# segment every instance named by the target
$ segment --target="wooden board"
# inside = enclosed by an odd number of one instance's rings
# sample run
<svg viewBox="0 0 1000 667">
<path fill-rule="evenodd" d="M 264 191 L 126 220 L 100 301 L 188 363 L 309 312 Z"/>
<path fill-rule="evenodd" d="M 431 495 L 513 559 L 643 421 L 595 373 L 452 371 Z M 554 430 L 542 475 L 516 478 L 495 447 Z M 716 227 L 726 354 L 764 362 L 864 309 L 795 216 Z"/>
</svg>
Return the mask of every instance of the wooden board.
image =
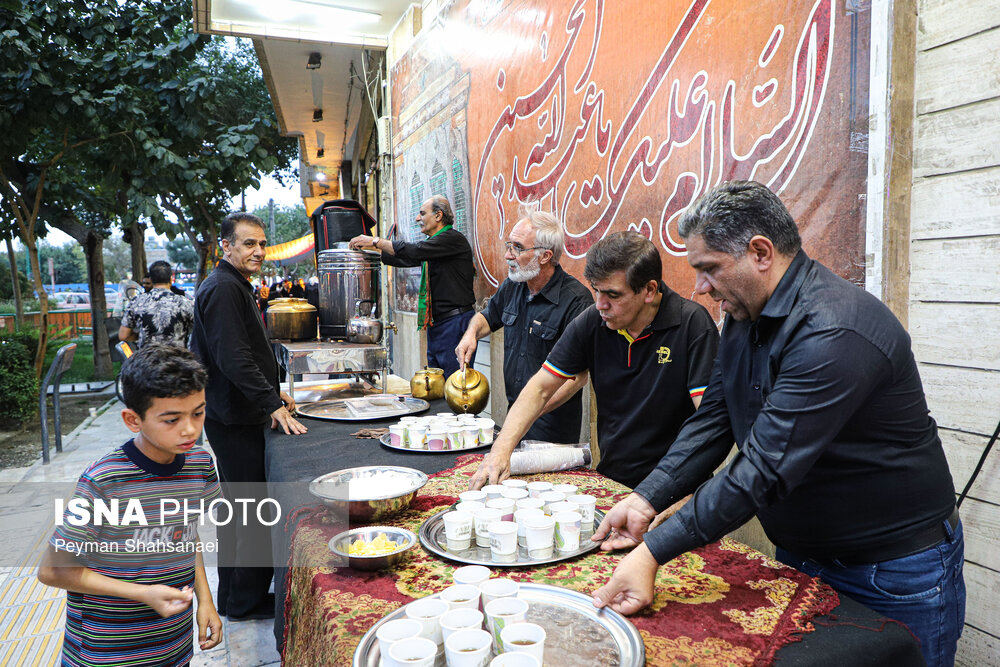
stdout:
<svg viewBox="0 0 1000 667">
<path fill-rule="evenodd" d="M 996 571 L 1000 571 L 1000 513 L 995 505 L 981 502 L 967 497 L 961 508 L 961 513 L 966 544 L 965 549 L 965 556 L 966 560 Z"/>
<path fill-rule="evenodd" d="M 917 115 L 938 111 L 1000 96 L 1000 77 L 995 73 L 1000 72 L 1000 28 L 994 28 L 942 46 L 929 51 L 917 52 L 915 68 L 917 91 L 915 103 Z"/>
<path fill-rule="evenodd" d="M 1000 370 L 1000 345 L 994 344 L 1000 331 L 1000 304 L 936 303 L 913 301 L 910 306 L 909 319 L 909 330 L 914 354 L 919 362 L 994 370 Z"/>
<path fill-rule="evenodd" d="M 1000 164 L 1000 141 L 987 139 L 1000 136 L 1000 97 L 991 100 L 917 117 L 914 127 L 913 176 L 920 177 L 996 166 Z"/>
<path fill-rule="evenodd" d="M 965 433 L 949 429 L 939 428 L 939 432 L 957 493 L 961 492 L 970 478 L 988 442 L 989 436 Z M 1000 450 L 996 444 L 987 459 L 981 472 L 971 490 L 969 497 L 996 505 L 1000 505 Z"/>
<path fill-rule="evenodd" d="M 911 245 L 911 272 L 910 295 L 912 300 L 923 301 L 953 301 L 987 303 L 1000 303 L 1000 286 L 998 260 L 1000 256 L 1000 236 L 986 236 L 974 238 L 914 241 Z"/>
<path fill-rule="evenodd" d="M 1000 637 L 993 636 L 983 632 L 977 628 L 966 625 L 962 636 L 959 641 L 955 663 L 956 667 L 1000 667 Z"/>
<path fill-rule="evenodd" d="M 966 561 L 964 568 L 964 574 L 967 590 L 966 623 L 994 636 L 1000 636 L 1000 577 L 996 571 Z"/>
<path fill-rule="evenodd" d="M 912 200 L 911 239 L 949 238 L 1000 234 L 1000 166 L 983 170 L 915 179 L 912 188 Z"/>
<path fill-rule="evenodd" d="M 1000 0 L 921 0 L 918 4 L 917 31 L 917 49 L 925 50 L 963 38 L 983 30 L 1000 25 Z"/>
<path fill-rule="evenodd" d="M 939 426 L 967 432 L 988 435 L 992 433 L 1000 416 L 1000 383 L 996 372 L 920 364 L 920 372 L 931 413 Z"/>
</svg>

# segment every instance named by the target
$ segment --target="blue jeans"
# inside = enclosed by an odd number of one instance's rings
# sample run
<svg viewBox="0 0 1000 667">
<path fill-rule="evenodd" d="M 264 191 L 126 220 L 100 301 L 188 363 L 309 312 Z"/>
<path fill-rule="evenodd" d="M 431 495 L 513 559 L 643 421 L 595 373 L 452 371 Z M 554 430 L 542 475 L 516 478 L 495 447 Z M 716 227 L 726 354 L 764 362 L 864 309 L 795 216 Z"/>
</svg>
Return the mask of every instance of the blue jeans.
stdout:
<svg viewBox="0 0 1000 667">
<path fill-rule="evenodd" d="M 777 559 L 811 576 L 818 577 L 833 588 L 885 616 L 904 623 L 919 640 L 921 651 L 929 667 L 950 666 L 954 663 L 957 642 L 963 630 L 965 613 L 966 593 L 963 575 L 964 551 L 963 527 L 960 521 L 953 531 L 946 520 L 944 524 L 948 538 L 923 551 L 908 556 L 872 564 L 845 566 L 836 561 L 823 564 L 799 557 L 781 548 L 777 549 Z"/>
<path fill-rule="evenodd" d="M 443 368 L 446 381 L 454 373 L 460 369 L 455 350 L 470 322 L 477 312 L 473 309 L 435 324 L 427 328 L 427 357 L 429 367 Z"/>
</svg>

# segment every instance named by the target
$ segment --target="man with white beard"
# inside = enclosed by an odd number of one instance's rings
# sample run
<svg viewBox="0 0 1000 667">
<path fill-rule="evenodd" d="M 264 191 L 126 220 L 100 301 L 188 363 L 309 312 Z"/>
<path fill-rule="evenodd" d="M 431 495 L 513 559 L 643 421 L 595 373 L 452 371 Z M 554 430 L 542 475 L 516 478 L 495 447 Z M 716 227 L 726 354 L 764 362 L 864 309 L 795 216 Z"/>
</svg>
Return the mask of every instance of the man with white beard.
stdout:
<svg viewBox="0 0 1000 667">
<path fill-rule="evenodd" d="M 472 364 L 479 339 L 504 326 L 504 380 L 509 405 L 513 404 L 523 387 L 538 370 L 565 329 L 576 316 L 594 303 L 591 293 L 580 281 L 566 273 L 559 264 L 564 237 L 561 225 L 553 215 L 530 205 L 521 209 L 521 218 L 509 233 L 504 256 L 508 266 L 508 277 L 490 299 L 483 311 L 474 316 L 456 349 L 459 364 Z M 562 443 L 579 441 L 582 410 L 581 394 L 577 390 L 587 382 L 587 376 L 583 375 L 575 381 L 566 383 L 564 390 L 554 401 L 561 401 L 568 393 L 571 397 L 563 404 L 537 419 L 524 437 L 531 439 Z"/>
</svg>

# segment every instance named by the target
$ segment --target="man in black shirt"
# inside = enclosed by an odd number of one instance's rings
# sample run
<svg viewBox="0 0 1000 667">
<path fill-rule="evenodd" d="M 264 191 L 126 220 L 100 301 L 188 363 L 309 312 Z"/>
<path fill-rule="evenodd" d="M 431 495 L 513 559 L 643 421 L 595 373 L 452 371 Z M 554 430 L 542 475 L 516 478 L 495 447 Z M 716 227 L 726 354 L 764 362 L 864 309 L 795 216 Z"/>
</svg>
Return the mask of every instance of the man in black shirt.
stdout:
<svg viewBox="0 0 1000 667">
<path fill-rule="evenodd" d="M 454 351 L 474 314 L 473 306 L 475 301 L 473 282 L 475 273 L 471 247 L 463 234 L 453 228 L 454 217 L 448 200 L 440 195 L 434 195 L 422 204 L 417 217 L 421 230 L 428 238 L 418 243 L 410 243 L 400 240 L 393 241 L 364 235 L 355 236 L 350 242 L 351 248 L 374 247 L 382 253 L 382 260 L 385 264 L 398 267 L 422 267 L 421 293 L 418 309 L 418 328 L 427 328 L 427 361 L 430 366 L 443 368 L 446 379 L 459 369 Z"/>
<path fill-rule="evenodd" d="M 508 477 L 510 455 L 531 424 L 548 407 L 554 407 L 567 397 L 561 390 L 570 379 L 592 376 L 597 406 L 597 430 L 601 459 L 596 470 L 631 488 L 645 477 L 671 445 L 685 419 L 695 412 L 707 384 L 718 344 L 718 334 L 714 323 L 705 308 L 674 293 L 661 281 L 662 261 L 653 243 L 636 232 L 620 232 L 604 238 L 589 250 L 584 274 L 596 294 L 595 308 L 588 308 L 569 325 L 540 369 L 521 391 L 487 457 L 471 481 L 472 489 Z"/>
<path fill-rule="evenodd" d="M 719 301 L 727 314 L 719 354 L 702 406 L 686 424 L 656 469 L 609 513 L 594 537 L 607 550 L 639 545 L 622 560 L 610 582 L 595 593 L 595 604 L 631 614 L 651 602 L 656 567 L 684 552 L 715 540 L 757 515 L 783 562 L 825 580 L 834 588 L 907 625 L 919 640 L 928 665 L 952 665 L 964 618 L 963 541 L 948 464 L 927 406 L 907 332 L 882 302 L 805 256 L 794 221 L 778 198 L 758 182 L 727 182 L 706 194 L 680 219 L 679 231 L 687 243 L 689 264 L 696 269 L 696 291 Z M 653 531 L 645 532 L 655 513 L 693 492 L 691 500 Z M 714 478 L 712 474 L 736 441 L 739 454 Z"/>
<path fill-rule="evenodd" d="M 470 364 L 474 361 L 478 339 L 504 326 L 504 381 L 509 406 L 513 404 L 521 390 L 539 368 L 570 322 L 593 303 L 593 298 L 586 287 L 563 270 L 559 263 L 563 247 L 563 230 L 557 219 L 550 213 L 526 207 L 520 219 L 509 234 L 504 257 L 508 265 L 508 277 L 490 299 L 484 310 L 473 317 L 455 352 L 460 364 Z M 538 417 L 524 438 L 560 443 L 576 443 L 580 435 L 582 403 L 578 385 L 586 384 L 586 375 L 563 386 L 572 397 L 557 408 Z"/>
<path fill-rule="evenodd" d="M 225 218 L 219 230 L 224 257 L 197 290 L 191 348 L 200 358 L 208 370 L 205 429 L 217 460 L 220 478 L 227 498 L 248 498 L 252 492 L 240 483 L 264 483 L 264 428 L 280 426 L 286 434 L 303 434 L 307 429 L 293 417 L 294 401 L 278 387 L 278 368 L 249 279 L 260 267 L 265 255 L 266 238 L 263 223 L 258 217 L 245 213 L 234 213 Z M 270 556 L 270 528 L 258 523 L 237 527 L 235 519 L 219 526 L 219 583 L 217 609 L 234 620 L 274 617 L 274 600 L 268 591 L 274 568 L 242 566 L 240 561 L 249 559 L 256 565 Z"/>
</svg>

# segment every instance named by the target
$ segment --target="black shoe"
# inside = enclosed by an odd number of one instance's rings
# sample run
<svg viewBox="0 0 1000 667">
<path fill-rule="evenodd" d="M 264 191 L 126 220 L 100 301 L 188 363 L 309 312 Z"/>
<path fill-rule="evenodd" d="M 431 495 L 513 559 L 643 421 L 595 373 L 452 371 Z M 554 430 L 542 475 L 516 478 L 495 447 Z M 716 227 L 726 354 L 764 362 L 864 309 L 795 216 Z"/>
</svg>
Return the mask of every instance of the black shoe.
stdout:
<svg viewBox="0 0 1000 667">
<path fill-rule="evenodd" d="M 245 614 L 237 616 L 230 614 L 228 616 L 229 620 L 236 622 L 251 620 L 272 619 L 275 615 L 275 599 L 273 593 L 267 593 L 260 603 Z"/>
</svg>

